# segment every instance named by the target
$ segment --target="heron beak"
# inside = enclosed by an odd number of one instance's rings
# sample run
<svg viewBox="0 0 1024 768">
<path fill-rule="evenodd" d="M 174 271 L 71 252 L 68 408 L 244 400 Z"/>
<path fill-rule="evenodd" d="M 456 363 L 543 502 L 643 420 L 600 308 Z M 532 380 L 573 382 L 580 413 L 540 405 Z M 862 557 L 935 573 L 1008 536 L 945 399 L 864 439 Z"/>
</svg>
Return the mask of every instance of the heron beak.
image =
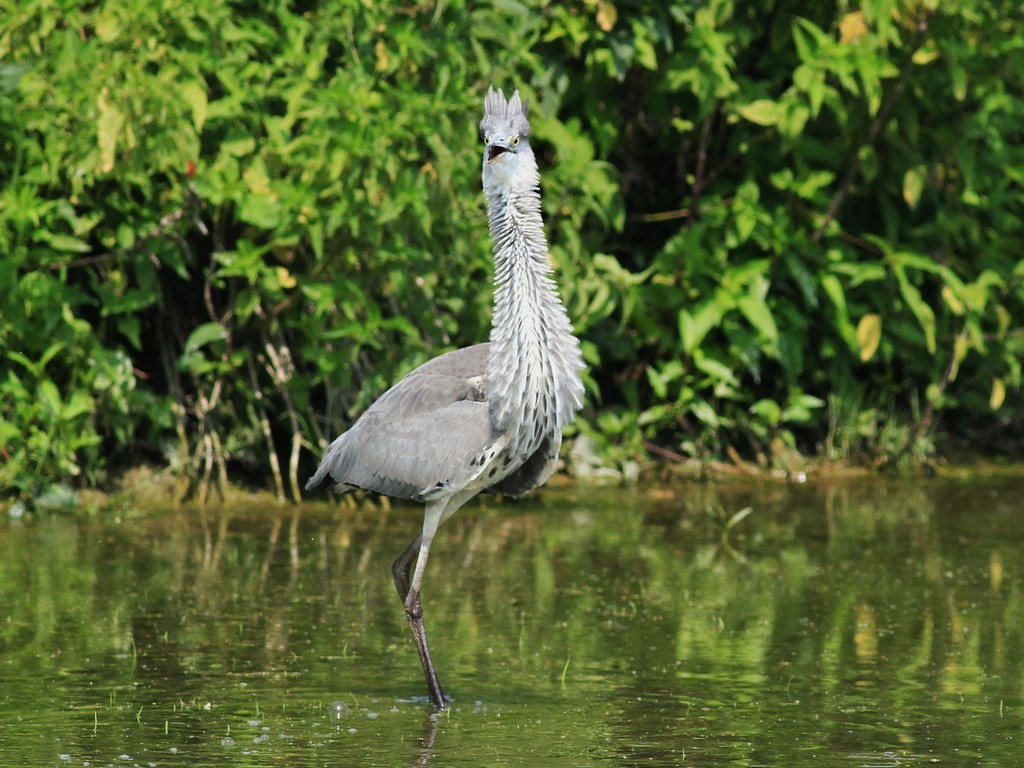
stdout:
<svg viewBox="0 0 1024 768">
<path fill-rule="evenodd" d="M 508 147 L 496 143 L 488 146 L 487 151 L 487 161 L 491 162 L 502 154 L 510 151 Z"/>
</svg>

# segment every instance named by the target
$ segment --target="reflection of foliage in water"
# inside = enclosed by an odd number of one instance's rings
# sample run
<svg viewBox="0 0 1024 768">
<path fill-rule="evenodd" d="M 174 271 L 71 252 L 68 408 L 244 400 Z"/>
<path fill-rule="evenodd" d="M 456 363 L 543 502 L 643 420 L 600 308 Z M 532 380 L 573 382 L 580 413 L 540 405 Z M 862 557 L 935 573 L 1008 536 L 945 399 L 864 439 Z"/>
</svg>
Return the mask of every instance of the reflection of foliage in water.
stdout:
<svg viewBox="0 0 1024 768">
<path fill-rule="evenodd" d="M 636 491 L 552 492 L 531 501 L 472 508 L 448 523 L 438 540 L 425 594 L 439 665 L 461 707 L 476 707 L 474 716 L 441 727 L 438 750 L 545 750 L 550 727 L 571 729 L 565 759 L 587 753 L 673 763 L 684 749 L 689 761 L 807 764 L 810 754 L 924 754 L 957 748 L 960 755 L 1021 756 L 1008 737 L 1019 730 L 1024 639 L 1019 553 L 1024 534 L 1012 484 L 874 483 L 863 487 L 697 486 L 649 495 Z M 415 511 L 308 510 L 157 516 L 114 525 L 54 520 L 9 528 L 0 539 L 0 655 L 4 692 L 0 714 L 34 713 L 16 732 L 26 754 L 53 740 L 93 755 L 216 744 L 227 733 L 259 732 L 250 720 L 300 732 L 340 699 L 358 713 L 421 693 L 418 666 L 386 568 L 419 526 Z M 401 740 L 420 727 L 421 705 L 402 705 L 398 720 L 374 719 L 375 733 L 401 757 Z M 724 547 L 722 520 L 749 506 L 754 511 L 731 528 Z M 340 749 L 348 725 L 343 723 L 317 738 Z M 518 731 L 546 713 L 555 718 L 532 737 Z M 288 742 L 290 758 L 305 754 L 303 743 Z M 15 732 L 0 724 L 0 738 L 8 742 Z"/>
</svg>

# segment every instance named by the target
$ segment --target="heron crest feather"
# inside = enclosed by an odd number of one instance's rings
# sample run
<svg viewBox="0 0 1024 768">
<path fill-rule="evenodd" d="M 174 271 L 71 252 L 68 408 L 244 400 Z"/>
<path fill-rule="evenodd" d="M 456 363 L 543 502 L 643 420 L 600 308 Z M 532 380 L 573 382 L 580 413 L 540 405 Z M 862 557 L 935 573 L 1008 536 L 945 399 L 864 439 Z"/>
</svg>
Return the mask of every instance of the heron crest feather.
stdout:
<svg viewBox="0 0 1024 768">
<path fill-rule="evenodd" d="M 529 113 L 529 101 L 522 99 L 518 90 L 514 92 L 511 98 L 507 100 L 502 91 L 491 86 L 488 91 L 484 104 L 484 115 L 480 123 L 480 131 L 485 136 L 501 132 L 526 138 L 530 134 Z"/>
</svg>

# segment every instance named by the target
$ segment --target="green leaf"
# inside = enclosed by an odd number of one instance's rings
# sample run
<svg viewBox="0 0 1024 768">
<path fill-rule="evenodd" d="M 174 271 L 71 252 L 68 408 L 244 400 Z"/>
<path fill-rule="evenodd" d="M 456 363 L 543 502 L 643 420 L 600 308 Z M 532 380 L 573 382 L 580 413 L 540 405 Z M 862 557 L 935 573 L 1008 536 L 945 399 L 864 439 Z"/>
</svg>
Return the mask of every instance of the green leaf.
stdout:
<svg viewBox="0 0 1024 768">
<path fill-rule="evenodd" d="M 233 157 L 243 157 L 249 155 L 255 150 L 256 142 L 251 136 L 235 131 L 230 131 L 220 145 L 219 150 L 221 154 Z"/>
<path fill-rule="evenodd" d="M 950 78 L 952 85 L 952 90 L 953 96 L 956 101 L 961 102 L 966 98 L 968 87 L 968 79 L 967 72 L 962 63 L 954 62 L 950 66 Z"/>
<path fill-rule="evenodd" d="M 277 226 L 281 218 L 281 206 L 270 194 L 248 194 L 241 199 L 239 207 L 239 218 L 246 222 L 262 229 L 271 230 Z"/>
<path fill-rule="evenodd" d="M 787 403 L 783 410 L 780 418 L 783 423 L 809 423 L 812 418 L 812 411 L 820 409 L 824 407 L 825 403 L 821 398 L 806 394 L 800 394 Z"/>
<path fill-rule="evenodd" d="M 99 111 L 99 116 L 96 124 L 97 142 L 99 153 L 99 159 L 98 170 L 102 173 L 109 173 L 114 169 L 117 144 L 126 120 L 126 116 L 115 103 L 111 101 L 108 88 L 103 87 L 97 98 L 97 107 Z"/>
<path fill-rule="evenodd" d="M 58 417 L 61 411 L 61 400 L 59 392 L 55 384 L 50 379 L 45 379 L 40 382 L 37 390 L 39 397 L 47 412 L 52 417 Z"/>
<path fill-rule="evenodd" d="M 953 354 L 949 368 L 948 380 L 952 382 L 956 380 L 960 365 L 966 357 L 969 352 L 971 347 L 970 342 L 966 336 L 960 334 L 955 337 L 953 349 Z"/>
<path fill-rule="evenodd" d="M 841 317 L 845 320 L 848 316 L 847 305 L 842 285 L 836 276 L 832 274 L 826 274 L 821 277 L 820 282 L 822 289 L 830 299 L 833 305 Z"/>
<path fill-rule="evenodd" d="M 57 251 L 71 253 L 89 253 L 93 248 L 85 241 L 77 237 L 62 233 L 52 233 L 45 230 L 41 230 L 36 233 L 37 239 L 48 244 L 52 248 Z"/>
<path fill-rule="evenodd" d="M 768 425 L 773 427 L 778 425 L 780 421 L 782 410 L 780 406 L 774 400 L 766 399 L 761 399 L 750 406 L 749 412 L 758 417 Z"/>
<path fill-rule="evenodd" d="M 0 418 L 0 445 L 5 446 L 5 450 L 16 439 L 20 439 L 22 435 L 22 428 L 12 422 Z"/>
<path fill-rule="evenodd" d="M 806 200 L 812 200 L 817 193 L 823 188 L 829 185 L 834 181 L 835 175 L 832 171 L 822 170 L 807 173 L 804 177 L 798 179 L 793 188 L 797 195 Z"/>
<path fill-rule="evenodd" d="M 963 316 L 966 310 L 965 302 L 958 296 L 948 284 L 942 286 L 941 293 L 943 300 L 953 313 L 958 316 Z"/>
<path fill-rule="evenodd" d="M 896 263 L 894 270 L 901 294 L 917 320 L 925 337 L 928 352 L 934 354 L 936 347 L 936 328 L 934 312 L 921 296 L 917 288 L 910 282 L 902 265 Z"/>
<path fill-rule="evenodd" d="M 873 357 L 879 346 L 882 334 L 882 317 L 875 313 L 870 313 L 863 316 L 858 324 L 856 333 L 860 354 L 860 360 L 865 363 Z"/>
<path fill-rule="evenodd" d="M 918 167 L 907 170 L 903 179 L 903 197 L 908 206 L 912 209 L 916 209 L 924 187 L 925 175 L 923 167 L 919 166 Z"/>
<path fill-rule="evenodd" d="M 200 325 L 192 331 L 187 340 L 185 346 L 185 355 L 191 355 L 201 348 L 215 341 L 220 341 L 227 338 L 227 331 L 221 323 L 211 322 Z"/>
<path fill-rule="evenodd" d="M 15 352 L 7 352 L 7 358 L 25 367 L 25 369 L 34 375 L 39 377 L 39 371 L 42 371 L 42 368 L 37 367 L 35 363 L 27 356 L 19 352 Z"/>
<path fill-rule="evenodd" d="M 84 390 L 76 390 L 71 393 L 67 403 L 63 406 L 61 414 L 62 419 L 69 421 L 74 419 L 83 414 L 90 413 L 94 405 L 92 398 Z"/>
<path fill-rule="evenodd" d="M 850 280 L 849 289 L 854 289 L 865 283 L 871 283 L 884 281 L 888 275 L 884 265 L 875 263 L 845 263 L 837 265 L 833 268 L 835 272 L 849 276 Z"/>
<path fill-rule="evenodd" d="M 694 363 L 697 369 L 708 375 L 713 382 L 718 383 L 724 383 L 734 387 L 739 387 L 739 382 L 731 368 L 723 362 L 708 355 L 702 354 L 697 354 L 694 359 Z"/>
<path fill-rule="evenodd" d="M 737 307 L 763 339 L 769 342 L 773 348 L 778 343 L 779 337 L 778 329 L 771 311 L 766 302 L 756 295 L 748 294 L 738 298 Z"/>
<path fill-rule="evenodd" d="M 836 55 L 833 49 L 837 47 L 830 35 L 812 22 L 803 18 L 796 18 L 792 27 L 793 42 L 800 62 L 818 72 L 825 68 L 824 61 L 833 68 L 833 74 L 841 74 L 836 65 L 841 62 L 841 57 Z"/>
<path fill-rule="evenodd" d="M 737 109 L 738 114 L 745 119 L 756 124 L 764 126 L 772 126 L 778 123 L 782 114 L 781 106 L 776 102 L 768 99 L 759 99 L 745 105 L 741 106 Z"/>
<path fill-rule="evenodd" d="M 207 117 L 208 107 L 208 98 L 205 86 L 199 82 L 193 81 L 184 84 L 181 88 L 181 97 L 191 109 L 193 125 L 197 134 L 201 134 Z"/>
<path fill-rule="evenodd" d="M 728 308 L 727 303 L 716 299 L 723 293 L 719 291 L 713 299 L 703 302 L 692 315 L 685 309 L 680 311 L 678 319 L 680 335 L 684 351 L 688 354 L 693 354 L 700 345 L 710 330 L 720 324 L 721 320 Z"/>
<path fill-rule="evenodd" d="M 989 402 L 990 409 L 994 411 L 1000 409 L 1005 399 L 1006 390 L 1004 382 L 1002 378 L 997 377 L 992 380 L 992 387 Z"/>
<path fill-rule="evenodd" d="M 40 356 L 38 362 L 38 371 L 41 372 L 50 361 L 65 349 L 65 343 L 57 341 L 50 345 Z"/>
<path fill-rule="evenodd" d="M 717 412 L 709 403 L 704 400 L 698 400 L 691 403 L 689 407 L 690 412 L 702 423 L 709 427 L 716 428 L 721 423 Z"/>
<path fill-rule="evenodd" d="M 742 289 L 760 280 L 764 280 L 771 267 L 770 259 L 758 258 L 730 266 L 721 277 L 721 283 L 729 292 L 737 293 Z"/>
</svg>

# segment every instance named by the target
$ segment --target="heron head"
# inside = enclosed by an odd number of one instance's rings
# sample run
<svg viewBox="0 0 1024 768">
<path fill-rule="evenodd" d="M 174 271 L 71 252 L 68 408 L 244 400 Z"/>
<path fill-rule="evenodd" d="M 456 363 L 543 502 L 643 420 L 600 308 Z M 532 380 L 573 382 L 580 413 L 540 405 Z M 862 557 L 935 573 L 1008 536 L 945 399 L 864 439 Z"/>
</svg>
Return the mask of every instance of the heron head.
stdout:
<svg viewBox="0 0 1024 768">
<path fill-rule="evenodd" d="M 480 123 L 480 129 L 484 139 L 483 166 L 485 176 L 491 176 L 498 180 L 514 176 L 522 169 L 535 168 L 535 161 L 523 163 L 524 159 L 534 160 L 529 144 L 530 126 L 528 118 L 528 104 L 521 99 L 518 89 L 508 101 L 502 91 L 491 86 L 484 101 L 484 116 Z"/>
</svg>

